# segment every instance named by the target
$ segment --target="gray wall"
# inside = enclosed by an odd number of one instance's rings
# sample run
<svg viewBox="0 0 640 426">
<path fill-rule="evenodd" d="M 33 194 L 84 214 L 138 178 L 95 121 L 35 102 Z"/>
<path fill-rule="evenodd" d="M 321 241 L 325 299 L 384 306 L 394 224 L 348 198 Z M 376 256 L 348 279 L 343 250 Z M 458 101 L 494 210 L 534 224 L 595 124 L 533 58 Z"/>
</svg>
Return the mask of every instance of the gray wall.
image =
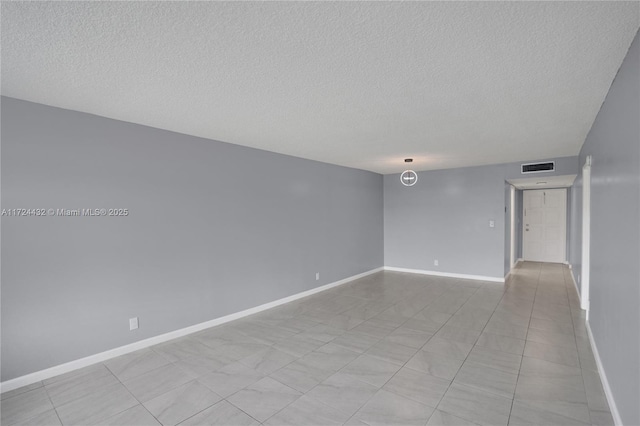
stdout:
<svg viewBox="0 0 640 426">
<path fill-rule="evenodd" d="M 591 214 L 590 325 L 617 406 L 624 424 L 629 425 L 640 425 L 640 310 L 640 126 L 640 40 L 637 34 L 580 152 L 580 164 L 584 164 L 587 155 L 592 155 L 593 161 L 591 172 Z M 572 201 L 572 228 L 581 229 L 581 179 L 574 186 Z M 571 254 L 575 274 L 579 271 L 580 239 L 573 235 Z"/>
<path fill-rule="evenodd" d="M 357 274 L 383 265 L 383 206 L 382 175 L 280 155 L 2 97 L 2 208 L 129 208 L 128 217 L 2 217 L 2 381 L 255 306 Z M 139 316 L 141 328 L 130 333 L 127 318 Z"/>
<path fill-rule="evenodd" d="M 419 172 L 417 184 L 409 188 L 402 185 L 398 174 L 384 175 L 384 212 L 385 266 L 494 277 L 499 278 L 505 276 L 509 256 L 508 235 L 505 230 L 508 225 L 505 207 L 509 205 L 508 190 L 505 179 L 522 178 L 520 166 L 522 162 L 497 165 Z M 578 157 L 563 157 L 552 159 L 556 161 L 556 170 L 546 175 L 551 176 L 573 174 L 577 173 Z M 495 220 L 495 228 L 489 228 L 489 220 Z M 521 192 L 518 201 L 519 212 L 522 206 Z M 434 265 L 434 259 L 439 259 L 439 266 Z M 521 226 L 518 222 L 516 229 Z"/>
<path fill-rule="evenodd" d="M 511 268 L 510 261 L 511 232 L 511 214 L 510 191 L 511 185 L 505 181 L 504 188 L 504 198 L 505 202 L 504 213 L 504 277 L 508 274 Z"/>
</svg>

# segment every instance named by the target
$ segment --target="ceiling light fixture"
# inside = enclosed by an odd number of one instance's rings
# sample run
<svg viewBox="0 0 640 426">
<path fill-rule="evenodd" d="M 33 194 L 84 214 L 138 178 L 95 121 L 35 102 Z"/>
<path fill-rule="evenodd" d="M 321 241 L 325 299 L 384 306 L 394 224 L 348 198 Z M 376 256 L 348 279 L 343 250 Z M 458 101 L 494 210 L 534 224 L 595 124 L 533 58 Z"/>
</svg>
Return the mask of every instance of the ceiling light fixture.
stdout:
<svg viewBox="0 0 640 426">
<path fill-rule="evenodd" d="M 404 171 L 401 175 L 400 180 L 401 178 L 401 183 L 406 186 L 414 186 L 418 179 L 417 173 L 412 170 L 409 170 L 409 169 Z M 413 159 L 407 157 L 404 161 L 405 163 L 409 163 L 413 162 Z"/>
</svg>

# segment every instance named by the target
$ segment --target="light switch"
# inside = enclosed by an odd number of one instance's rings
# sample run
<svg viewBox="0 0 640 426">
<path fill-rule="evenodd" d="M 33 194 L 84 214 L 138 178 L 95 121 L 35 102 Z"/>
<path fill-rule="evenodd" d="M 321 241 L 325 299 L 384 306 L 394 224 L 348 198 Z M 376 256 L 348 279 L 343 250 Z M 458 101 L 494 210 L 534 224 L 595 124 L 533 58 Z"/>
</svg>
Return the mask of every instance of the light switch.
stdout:
<svg viewBox="0 0 640 426">
<path fill-rule="evenodd" d="M 489 222 L 489 226 L 490 228 L 494 228 L 495 226 L 495 222 L 494 220 L 490 220 Z"/>
</svg>

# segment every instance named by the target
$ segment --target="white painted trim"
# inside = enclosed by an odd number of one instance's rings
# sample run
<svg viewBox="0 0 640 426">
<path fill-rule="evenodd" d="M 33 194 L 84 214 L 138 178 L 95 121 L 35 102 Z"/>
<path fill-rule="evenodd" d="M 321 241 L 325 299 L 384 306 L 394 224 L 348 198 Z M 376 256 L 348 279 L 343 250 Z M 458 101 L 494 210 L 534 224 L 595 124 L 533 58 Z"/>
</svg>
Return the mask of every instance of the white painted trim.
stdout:
<svg viewBox="0 0 640 426">
<path fill-rule="evenodd" d="M 510 185 L 510 261 L 510 269 L 509 274 L 511 270 L 516 264 L 515 252 L 516 226 L 516 222 L 515 207 L 516 209 L 515 200 L 515 187 L 512 185 Z"/>
<path fill-rule="evenodd" d="M 591 156 L 587 156 L 585 163 L 582 169 L 583 186 L 582 201 L 582 240 L 581 263 L 581 286 L 582 290 L 581 297 L 581 308 L 586 311 L 586 317 L 588 321 L 589 315 L 590 283 L 590 237 L 591 221 L 590 217 L 591 195 L 591 167 L 592 161 Z"/>
<path fill-rule="evenodd" d="M 32 373 L 9 380 L 0 383 L 0 392 L 5 392 L 62 374 L 101 362 L 129 353 L 184 336 L 238 319 L 296 300 L 336 287 L 383 270 L 383 266 L 331 283 L 245 310 L 184 328 L 149 338 L 116 348 Z"/>
<path fill-rule="evenodd" d="M 577 280 L 576 280 L 574 275 L 574 271 L 571 264 L 568 264 L 570 271 L 570 273 L 575 290 L 578 297 L 579 299 L 580 297 L 580 292 L 577 284 Z"/>
<path fill-rule="evenodd" d="M 599 354 L 592 332 L 589 321 L 587 319 L 586 324 L 587 332 L 600 377 L 613 419 L 616 426 L 623 426 L 623 423 L 616 405 L 608 380 L 603 366 Z"/>
<path fill-rule="evenodd" d="M 497 282 L 504 283 L 506 278 L 502 277 L 494 277 L 477 275 L 473 275 L 453 273 L 435 271 L 412 269 L 396 267 L 389 266 L 385 266 L 384 269 L 389 271 L 398 272 L 412 273 L 426 275 L 438 276 L 455 278 L 475 280 Z"/>
</svg>

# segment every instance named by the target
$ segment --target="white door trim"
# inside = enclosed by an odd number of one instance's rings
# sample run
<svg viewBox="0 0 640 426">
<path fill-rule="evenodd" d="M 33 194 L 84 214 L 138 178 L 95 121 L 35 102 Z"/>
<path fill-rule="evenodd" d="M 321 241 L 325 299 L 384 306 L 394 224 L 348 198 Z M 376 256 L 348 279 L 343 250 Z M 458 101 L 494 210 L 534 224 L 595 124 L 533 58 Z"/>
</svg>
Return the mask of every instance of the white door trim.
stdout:
<svg viewBox="0 0 640 426">
<path fill-rule="evenodd" d="M 516 262 L 515 253 L 515 234 L 516 230 L 515 217 L 515 188 L 512 184 L 510 187 L 510 269 L 513 268 Z"/>
<path fill-rule="evenodd" d="M 582 245 L 581 268 L 581 308 L 586 311 L 586 316 L 588 321 L 589 310 L 590 272 L 590 224 L 591 172 L 592 157 L 587 155 L 582 171 L 583 182 L 582 191 Z"/>
</svg>

